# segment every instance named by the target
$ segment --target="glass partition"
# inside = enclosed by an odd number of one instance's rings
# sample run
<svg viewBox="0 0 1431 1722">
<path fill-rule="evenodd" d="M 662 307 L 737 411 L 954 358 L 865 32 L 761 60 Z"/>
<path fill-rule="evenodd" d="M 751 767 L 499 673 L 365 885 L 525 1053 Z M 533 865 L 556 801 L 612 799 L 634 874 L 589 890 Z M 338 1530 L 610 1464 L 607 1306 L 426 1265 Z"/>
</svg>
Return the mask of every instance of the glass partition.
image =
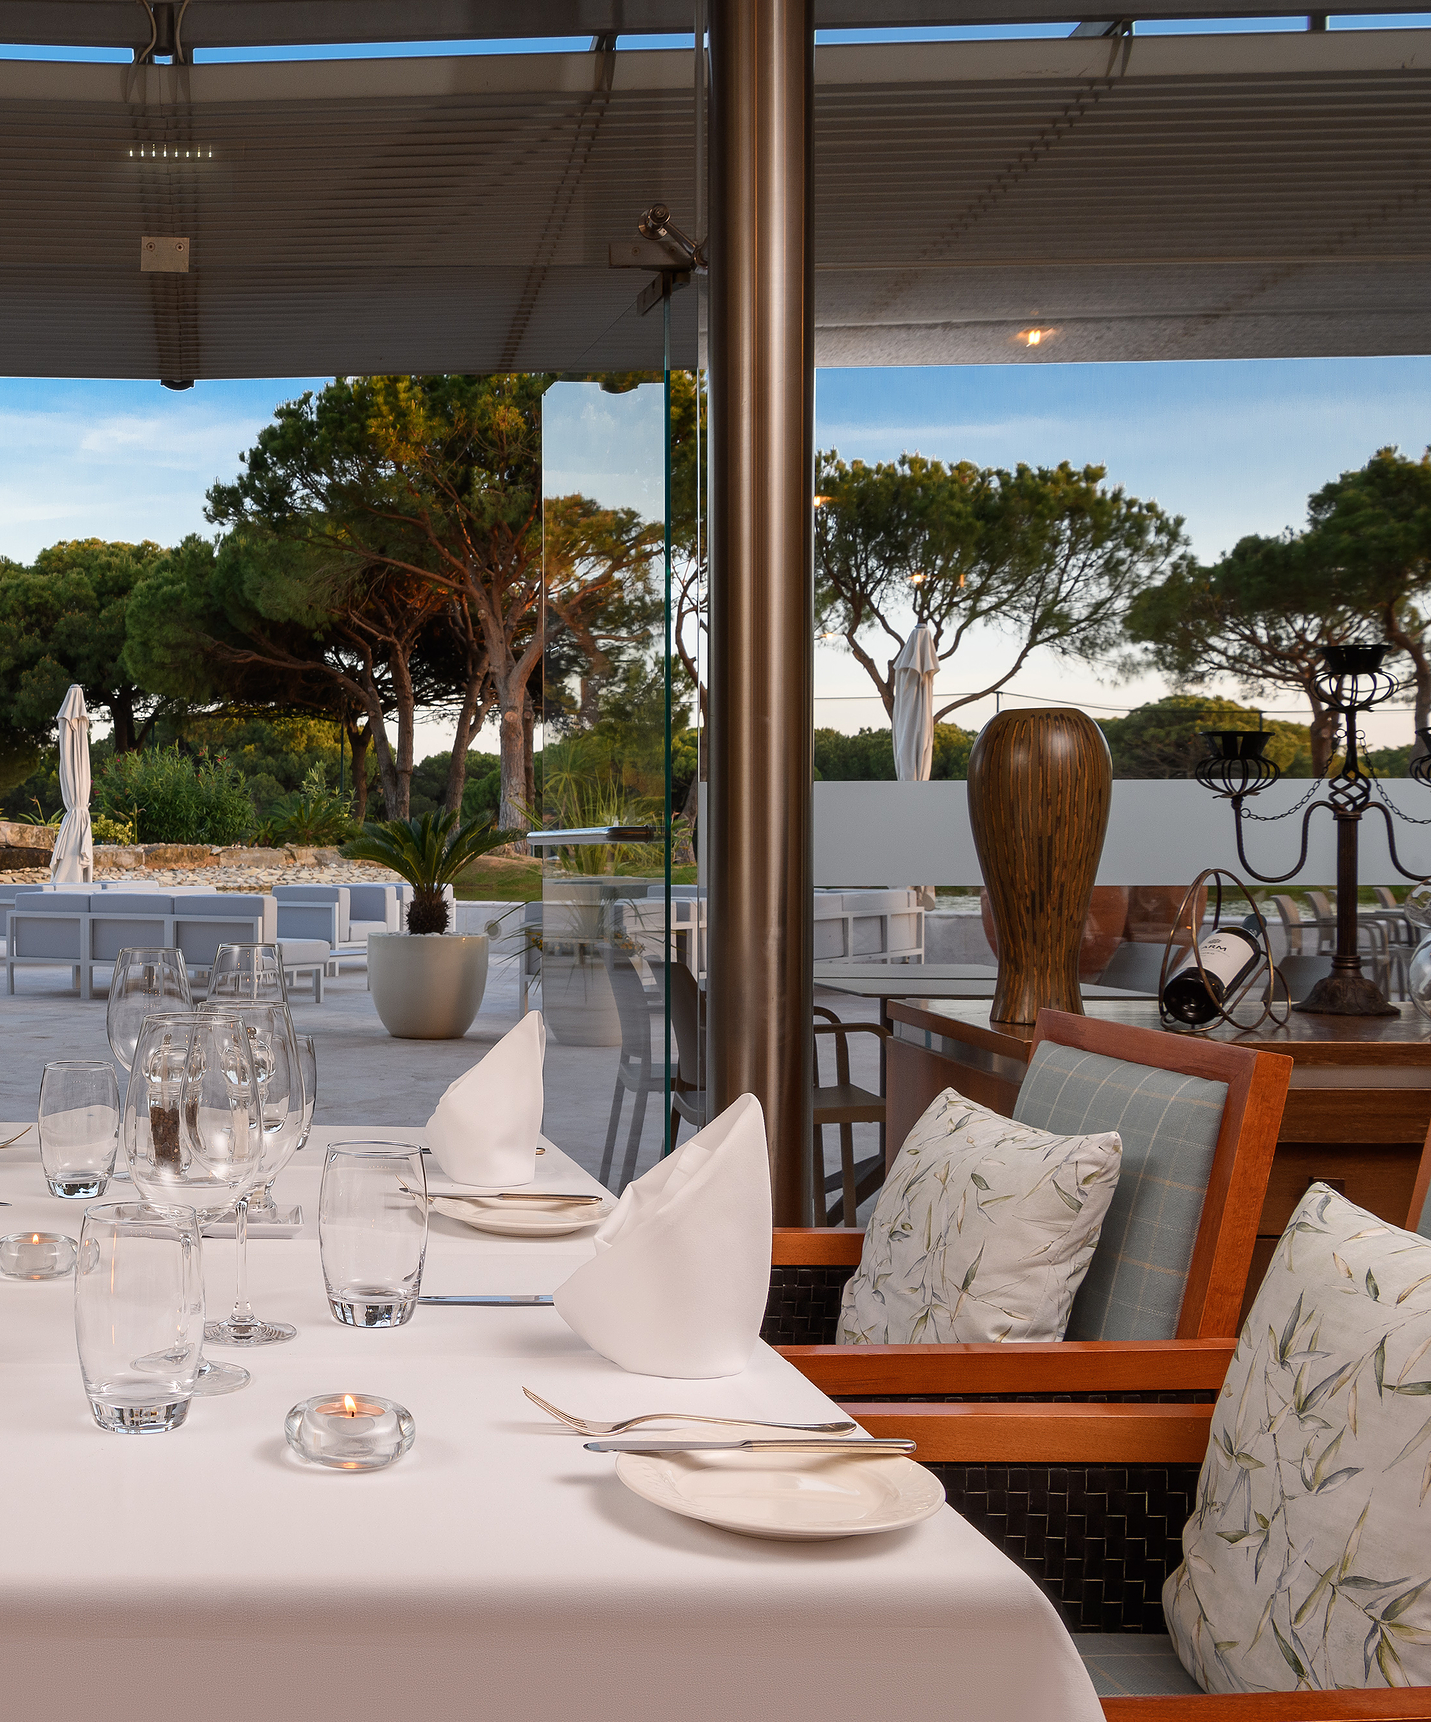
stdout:
<svg viewBox="0 0 1431 1722">
<path fill-rule="evenodd" d="M 666 383 L 629 377 L 555 383 L 545 396 L 543 419 L 543 666 L 534 709 L 533 823 L 544 827 L 542 899 L 527 906 L 528 994 L 546 1021 L 547 1134 L 617 1190 L 662 1154 L 669 1130 L 670 1048 L 668 968 L 672 945 L 668 898 L 672 856 L 667 498 L 669 490 Z"/>
</svg>

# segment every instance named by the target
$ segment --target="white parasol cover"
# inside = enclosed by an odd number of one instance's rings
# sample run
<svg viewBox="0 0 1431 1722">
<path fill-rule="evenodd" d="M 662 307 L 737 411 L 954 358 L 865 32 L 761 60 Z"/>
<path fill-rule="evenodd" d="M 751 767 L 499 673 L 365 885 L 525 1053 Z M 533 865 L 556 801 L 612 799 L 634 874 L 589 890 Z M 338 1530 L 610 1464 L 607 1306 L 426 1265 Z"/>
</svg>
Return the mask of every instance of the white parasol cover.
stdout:
<svg viewBox="0 0 1431 1722">
<path fill-rule="evenodd" d="M 893 743 L 897 779 L 901 781 L 929 780 L 932 767 L 934 694 L 933 683 L 939 662 L 928 626 L 920 623 L 912 630 L 894 663 L 895 698 L 893 720 Z"/>
<path fill-rule="evenodd" d="M 71 684 L 58 715 L 60 788 L 66 812 L 54 847 L 51 872 L 52 882 L 92 883 L 93 841 L 88 803 L 91 789 L 91 772 L 89 742 L 89 718 L 81 687 Z"/>
</svg>

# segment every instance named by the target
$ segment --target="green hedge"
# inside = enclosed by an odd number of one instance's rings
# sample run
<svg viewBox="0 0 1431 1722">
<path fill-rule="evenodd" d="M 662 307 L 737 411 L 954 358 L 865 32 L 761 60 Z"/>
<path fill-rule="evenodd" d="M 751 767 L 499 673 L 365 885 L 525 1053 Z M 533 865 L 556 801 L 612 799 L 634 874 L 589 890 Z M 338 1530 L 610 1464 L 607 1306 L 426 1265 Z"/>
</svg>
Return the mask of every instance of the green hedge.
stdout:
<svg viewBox="0 0 1431 1722">
<path fill-rule="evenodd" d="M 188 757 L 176 747 L 119 754 L 109 762 L 96 784 L 95 799 L 102 814 L 117 821 L 132 823 L 137 843 L 184 843 L 226 845 L 243 841 L 253 825 L 254 813 L 243 773 L 223 755 Z"/>
</svg>

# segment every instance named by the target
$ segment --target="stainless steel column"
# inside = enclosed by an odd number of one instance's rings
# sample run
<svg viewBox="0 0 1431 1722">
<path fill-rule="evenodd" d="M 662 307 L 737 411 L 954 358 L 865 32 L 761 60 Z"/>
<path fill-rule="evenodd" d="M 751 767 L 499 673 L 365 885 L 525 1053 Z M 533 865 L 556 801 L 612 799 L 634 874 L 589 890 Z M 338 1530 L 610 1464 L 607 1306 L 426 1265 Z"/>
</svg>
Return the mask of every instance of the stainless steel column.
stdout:
<svg viewBox="0 0 1431 1722">
<path fill-rule="evenodd" d="M 812 1047 L 813 309 L 811 218 L 812 0 L 712 0 L 710 18 L 710 676 L 709 899 L 708 1012 L 713 1112 L 749 1090 L 764 1106 L 770 1140 L 776 1224 L 809 1224 Z"/>
</svg>

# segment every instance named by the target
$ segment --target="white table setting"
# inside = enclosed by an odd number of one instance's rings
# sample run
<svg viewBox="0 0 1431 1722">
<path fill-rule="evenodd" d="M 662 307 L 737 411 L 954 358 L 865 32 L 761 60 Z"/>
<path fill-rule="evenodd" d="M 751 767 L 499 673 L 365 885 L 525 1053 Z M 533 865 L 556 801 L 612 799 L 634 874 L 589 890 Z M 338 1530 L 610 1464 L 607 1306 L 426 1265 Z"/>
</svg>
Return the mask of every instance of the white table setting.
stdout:
<svg viewBox="0 0 1431 1722">
<path fill-rule="evenodd" d="M 838 1450 L 867 1437 L 784 1359 L 757 1339 L 770 1263 L 764 1120 L 748 1095 L 615 1199 L 540 1132 L 540 1019 L 454 1084 L 426 1125 L 406 1129 L 315 1126 L 277 1180 L 275 1204 L 302 1206 L 302 1226 L 248 1238 L 248 1290 L 259 1322 L 292 1323 L 296 1338 L 241 1349 L 204 1341 L 205 1357 L 250 1371 L 242 1389 L 192 1399 L 179 1426 L 138 1436 L 98 1425 L 76 1348 L 77 1285 L 101 1258 L 82 1242 L 80 1269 L 39 1280 L 0 1274 L 0 1355 L 7 1533 L 0 1561 L 0 1665 L 10 1710 L 136 1719 L 183 1704 L 218 1722 L 268 1713 L 447 1718 L 469 1715 L 800 1719 L 897 1710 L 914 1718 L 1098 1721 L 1102 1708 L 1057 1612 L 1029 1578 L 945 1504 L 935 1476 L 904 1457 Z M 406 1306 L 400 1326 L 353 1327 L 349 1295 L 324 1285 L 339 1235 L 337 1144 L 375 1138 L 392 1145 L 401 1194 L 386 1200 L 406 1228 L 426 1226 L 417 1297 L 544 1300 Z M 138 1200 L 135 1186 L 114 1181 L 94 1203 L 49 1195 L 34 1128 L 0 1153 L 0 1233 L 80 1235 L 86 1209 Z M 411 1414 L 401 1455 L 379 1470 L 349 1470 L 305 1458 L 309 1414 L 285 1431 L 304 1404 L 341 1437 L 391 1404 Z M 233 1225 L 202 1243 L 202 1275 L 210 1323 L 234 1297 Z M 536 1401 L 594 1425 L 677 1412 L 610 1438 L 644 1451 L 602 1452 Z M 826 1450 L 659 1452 L 662 1441 L 823 1441 Z M 546 1236 L 482 1229 L 492 1217 L 537 1229 Z M 842 1434 L 770 1426 L 847 1424 Z"/>
</svg>

